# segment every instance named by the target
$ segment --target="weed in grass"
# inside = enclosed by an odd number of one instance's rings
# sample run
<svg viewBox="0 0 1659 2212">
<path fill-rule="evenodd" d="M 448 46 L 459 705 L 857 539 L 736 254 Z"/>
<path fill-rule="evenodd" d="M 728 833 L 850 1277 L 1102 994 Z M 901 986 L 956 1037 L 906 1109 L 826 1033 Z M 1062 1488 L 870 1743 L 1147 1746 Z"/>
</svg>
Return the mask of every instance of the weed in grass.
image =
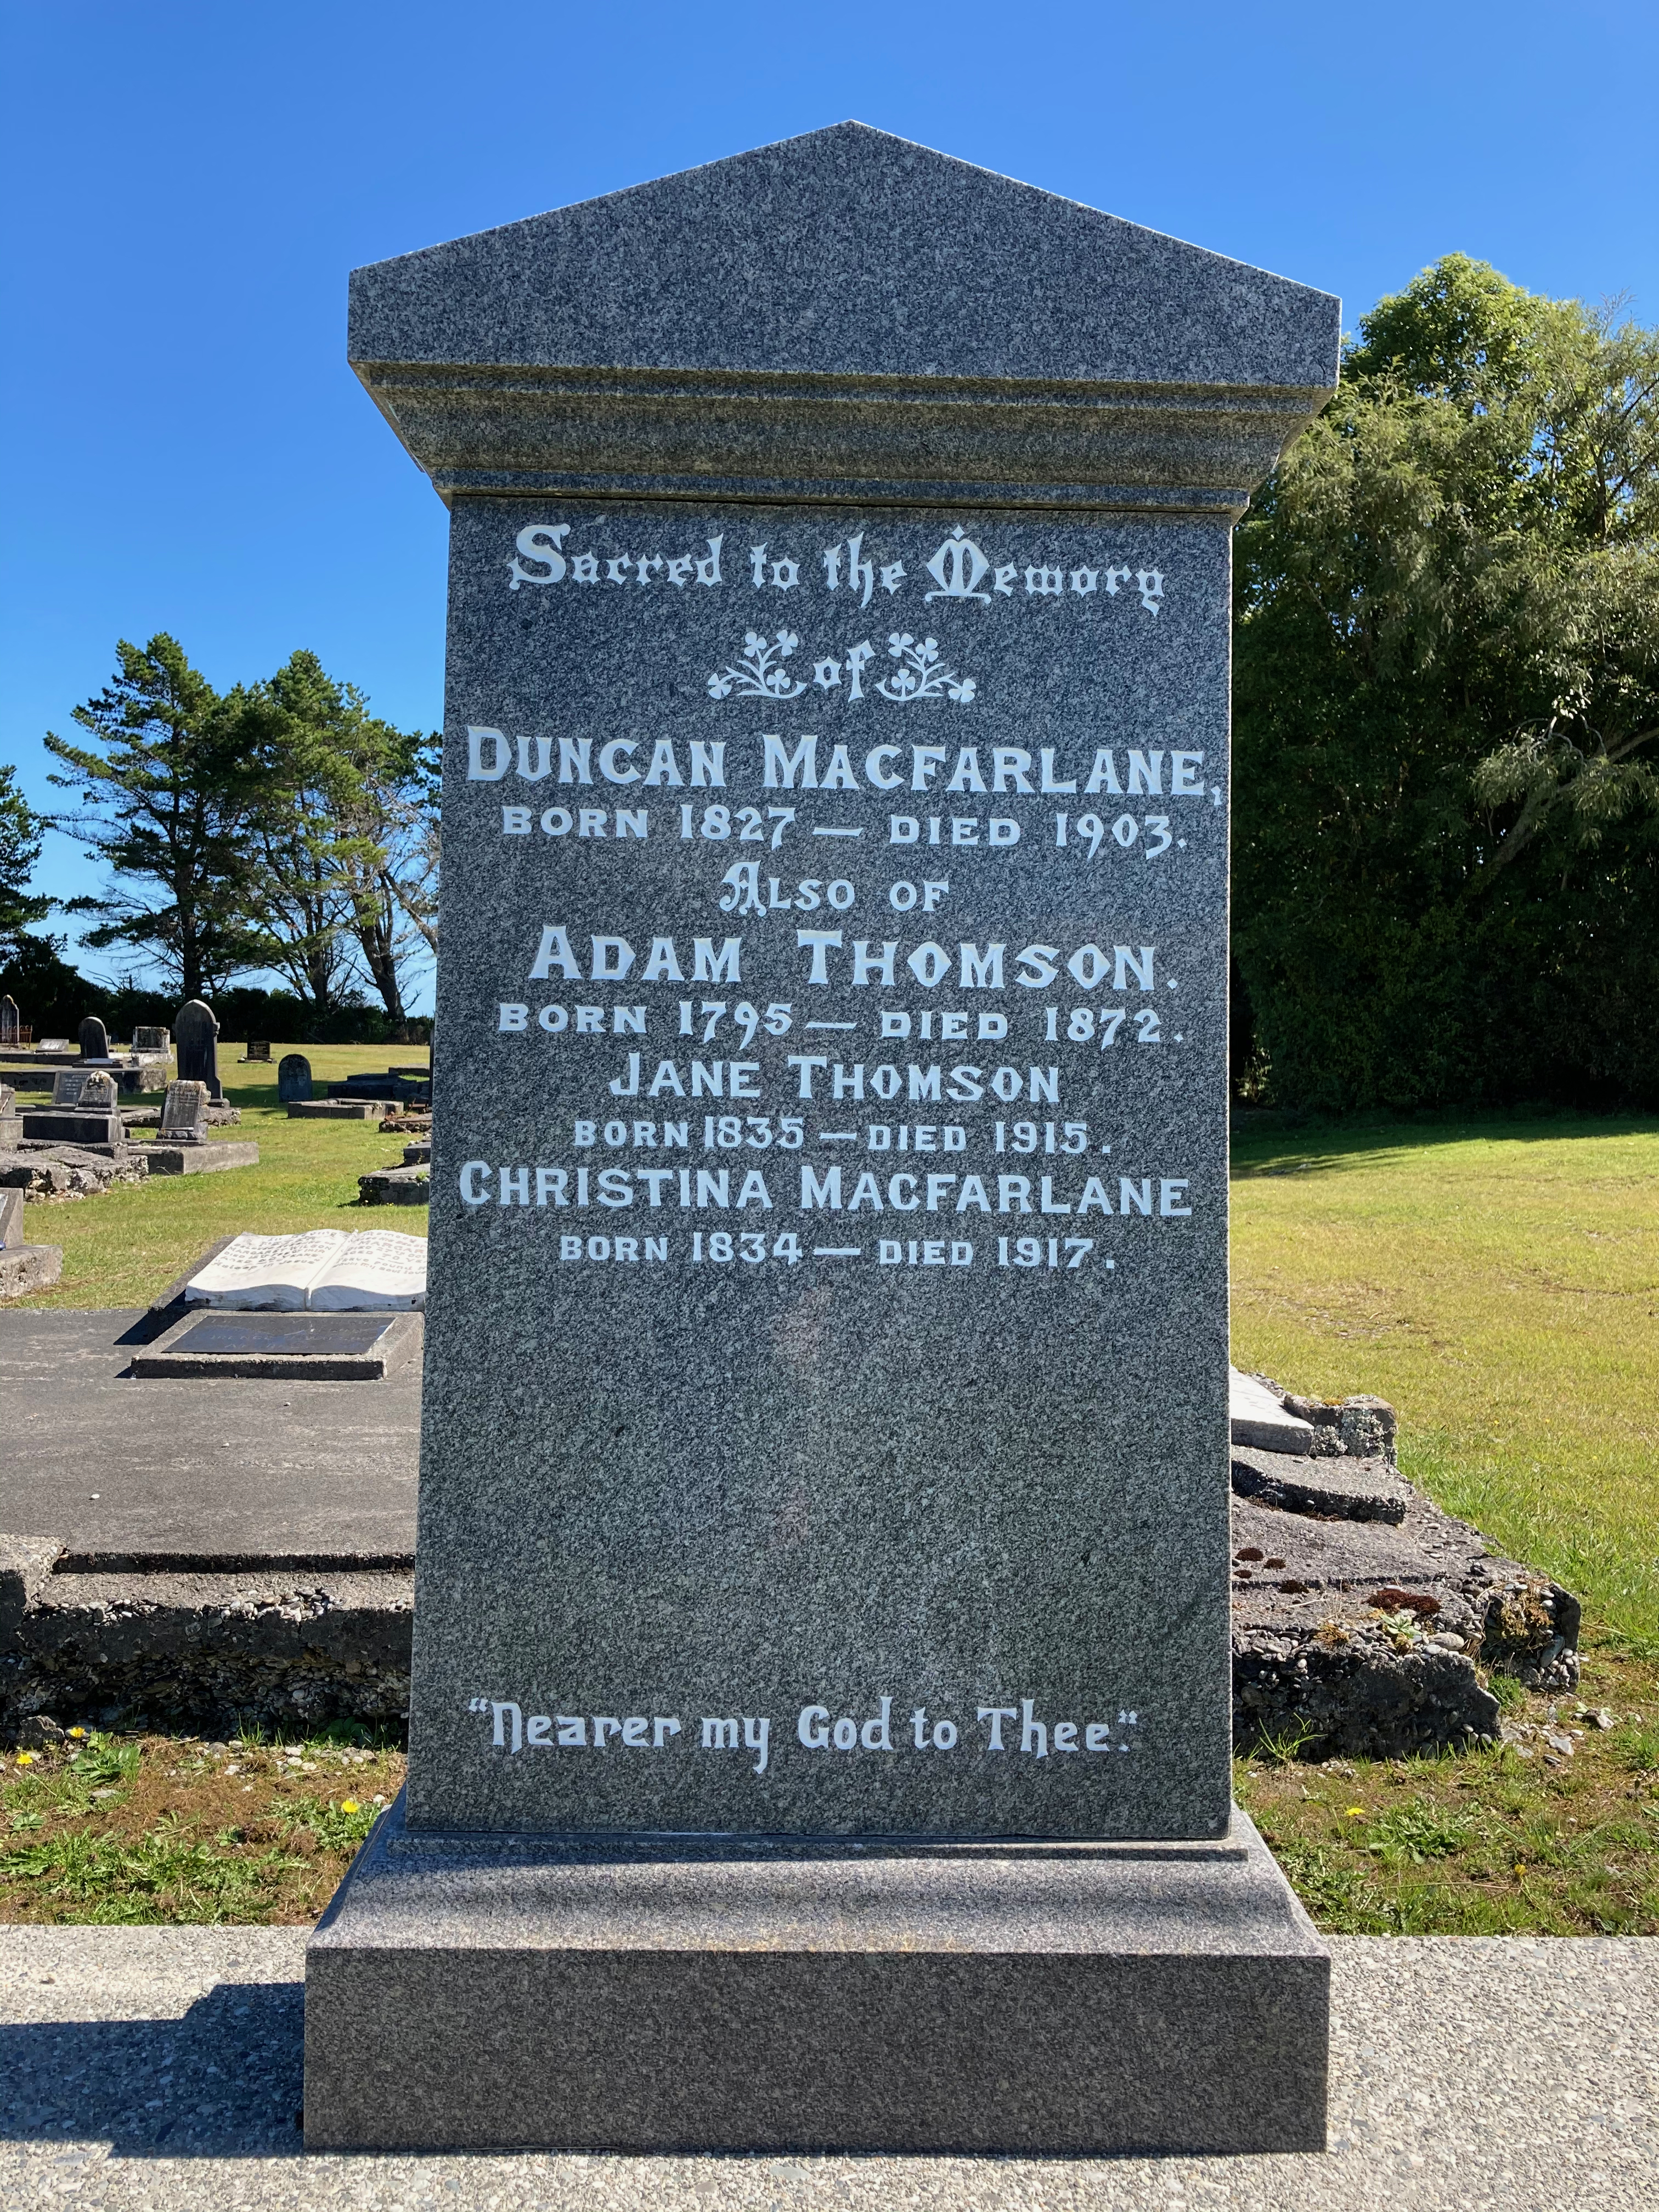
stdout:
<svg viewBox="0 0 1659 2212">
<path fill-rule="evenodd" d="M 1477 1832 L 1477 1824 L 1468 1814 L 1441 1813 L 1416 1797 L 1406 1805 L 1389 1808 L 1369 1825 L 1365 1848 L 1386 1863 L 1422 1864 L 1431 1859 L 1451 1856 L 1463 1849 Z"/>
<path fill-rule="evenodd" d="M 333 1730 L 280 1746 L 259 1742 L 257 1731 L 243 1730 L 233 1746 L 96 1735 L 0 1764 L 0 1919 L 55 1922 L 306 1922 L 315 1919 L 403 1776 L 404 1760 L 395 1749 L 337 1738 L 366 1731 Z"/>
<path fill-rule="evenodd" d="M 1634 1772 L 1644 1774 L 1659 1773 L 1659 1723 L 1638 1722 L 1615 1731 L 1613 1741 L 1613 1753 L 1624 1765 Z"/>
</svg>

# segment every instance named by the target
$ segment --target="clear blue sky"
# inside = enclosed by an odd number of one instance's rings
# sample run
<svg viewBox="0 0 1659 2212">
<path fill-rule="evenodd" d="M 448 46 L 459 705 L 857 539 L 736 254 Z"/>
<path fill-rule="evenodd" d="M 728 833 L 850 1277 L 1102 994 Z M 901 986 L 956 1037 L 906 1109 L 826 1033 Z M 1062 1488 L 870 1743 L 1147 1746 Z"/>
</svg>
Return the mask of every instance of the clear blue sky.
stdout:
<svg viewBox="0 0 1659 2212">
<path fill-rule="evenodd" d="M 1641 320 L 1659 320 L 1659 137 L 1649 108 L 1659 64 L 1659 9 L 1644 4 L 1396 4 L 1383 10 L 1191 0 L 1176 7 L 839 0 L 830 7 L 657 4 L 514 7 L 299 0 L 259 8 L 189 0 L 12 0 L 3 8 L 5 478 L 0 745 L 35 805 L 53 804 L 40 738 L 109 678 L 115 640 L 170 629 L 216 684 L 262 676 L 304 645 L 404 726 L 441 720 L 444 513 L 345 367 L 345 272 L 362 264 L 851 117 L 1343 295 L 1347 325 L 1442 252 L 1464 250 L 1534 289 L 1591 299 L 1624 293 Z M 97 881 L 78 848 L 50 837 L 42 887 L 65 896 Z"/>
</svg>

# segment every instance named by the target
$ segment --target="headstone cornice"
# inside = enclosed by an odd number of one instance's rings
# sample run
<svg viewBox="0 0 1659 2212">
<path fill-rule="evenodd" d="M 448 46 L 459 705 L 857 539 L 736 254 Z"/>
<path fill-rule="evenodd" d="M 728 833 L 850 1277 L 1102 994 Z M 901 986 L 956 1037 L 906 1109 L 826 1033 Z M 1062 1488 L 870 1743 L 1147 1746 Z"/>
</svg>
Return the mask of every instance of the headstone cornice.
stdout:
<svg viewBox="0 0 1659 2212">
<path fill-rule="evenodd" d="M 1287 445 L 1329 399 L 1329 387 L 770 373 L 358 361 L 356 371 L 403 443 L 444 498 L 535 492 L 594 497 L 708 499 L 1175 511 L 1239 514 Z"/>
</svg>

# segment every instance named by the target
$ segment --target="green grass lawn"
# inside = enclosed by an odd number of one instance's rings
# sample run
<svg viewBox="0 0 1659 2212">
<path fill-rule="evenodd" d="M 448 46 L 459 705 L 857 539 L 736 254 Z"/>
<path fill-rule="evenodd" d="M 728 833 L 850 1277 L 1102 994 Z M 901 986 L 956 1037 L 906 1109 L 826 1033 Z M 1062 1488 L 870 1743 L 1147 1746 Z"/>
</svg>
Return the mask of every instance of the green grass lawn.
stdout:
<svg viewBox="0 0 1659 2212">
<path fill-rule="evenodd" d="M 1299 1391 L 1331 1397 L 1373 1391 L 1399 1408 L 1401 1467 L 1448 1509 L 1471 1520 L 1511 1555 L 1550 1572 L 1583 1599 L 1587 1617 L 1642 1650 L 1659 1649 L 1659 1122 L 1584 1117 L 1493 1118 L 1370 1127 L 1249 1132 L 1235 1139 L 1232 1200 L 1233 1344 L 1236 1362 Z"/>
<path fill-rule="evenodd" d="M 276 1098 L 276 1063 L 287 1050 L 304 1050 L 317 1088 L 352 1073 L 428 1062 L 426 1047 L 289 1046 L 273 1042 L 271 1066 L 237 1065 L 241 1046 L 221 1043 L 220 1073 L 228 1102 L 241 1109 L 241 1123 L 216 1133 L 224 1139 L 256 1139 L 261 1150 L 257 1167 L 185 1177 L 158 1177 L 94 1198 L 30 1205 L 25 1210 L 28 1240 L 58 1244 L 64 1249 L 62 1280 L 53 1290 L 18 1303 L 43 1309 L 146 1305 L 213 1242 L 235 1231 L 275 1233 L 322 1227 L 386 1228 L 423 1237 L 428 1221 L 424 1207 L 360 1208 L 357 1177 L 374 1168 L 400 1164 L 406 1136 L 384 1134 L 375 1121 L 289 1121 Z"/>
<path fill-rule="evenodd" d="M 1577 1697 L 1545 1698 L 1497 1679 L 1510 1740 L 1487 1751 L 1407 1760 L 1280 1763 L 1264 1753 L 1238 1763 L 1237 1786 L 1318 1923 L 1332 1933 L 1659 1933 L 1659 1123 L 1589 1119 L 1487 1119 L 1321 1129 L 1250 1125 L 1235 1139 L 1232 1240 L 1234 1358 L 1297 1390 L 1331 1397 L 1374 1391 L 1400 1409 L 1401 1464 L 1434 1496 L 1515 1556 L 1558 1576 L 1585 1603 L 1584 1676 Z M 321 1906 L 370 1816 L 398 1784 L 401 1758 L 312 1744 L 301 1763 L 256 1745 L 216 1749 L 147 1739 L 0 1761 L 0 1919 L 309 1919 Z M 274 1074 L 236 1066 L 228 1051 L 221 1073 L 263 1155 L 257 1170 L 152 1183 L 100 1199 L 29 1208 L 30 1236 L 64 1246 L 64 1285 L 31 1304 L 143 1304 L 207 1245 L 229 1231 L 383 1224 L 422 1233 L 423 1211 L 357 1211 L 357 1174 L 398 1157 L 402 1141 L 368 1124 L 290 1123 L 275 1108 Z M 406 1048 L 314 1048 L 308 1054 L 319 1080 L 423 1056 Z"/>
</svg>

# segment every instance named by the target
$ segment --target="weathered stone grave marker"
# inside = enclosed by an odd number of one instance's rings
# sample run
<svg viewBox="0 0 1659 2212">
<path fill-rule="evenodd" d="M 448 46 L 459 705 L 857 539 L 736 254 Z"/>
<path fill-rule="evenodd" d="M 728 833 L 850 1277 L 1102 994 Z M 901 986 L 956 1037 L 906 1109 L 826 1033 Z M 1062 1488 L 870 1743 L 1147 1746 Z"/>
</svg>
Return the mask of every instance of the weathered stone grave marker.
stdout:
<svg viewBox="0 0 1659 2212">
<path fill-rule="evenodd" d="M 157 1140 L 144 1149 L 151 1175 L 183 1175 L 223 1171 L 258 1163 L 258 1142 L 246 1139 L 221 1142 L 210 1141 L 210 1090 L 205 1081 L 179 1079 L 167 1085 Z"/>
<path fill-rule="evenodd" d="M 173 1026 L 177 1046 L 178 1076 L 180 1080 L 198 1081 L 206 1084 L 210 1102 L 216 1104 L 223 1103 L 223 1091 L 217 1068 L 216 1048 L 219 1024 L 210 1006 L 201 1000 L 192 1000 L 179 1007 Z"/>
<path fill-rule="evenodd" d="M 165 1026 L 135 1027 L 133 1034 L 134 1052 L 145 1055 L 166 1054 L 171 1048 L 171 1033 Z"/>
<path fill-rule="evenodd" d="M 161 1139 L 175 1144 L 204 1145 L 209 1141 L 208 1091 L 204 1082 L 180 1080 L 168 1084 L 164 1100 L 160 1127 Z"/>
<path fill-rule="evenodd" d="M 361 376 L 453 510 L 445 779 L 446 899 L 409 1791 L 337 1899 L 308 1954 L 307 2133 L 317 2144 L 1291 2148 L 1323 2142 L 1328 1957 L 1230 1791 L 1226 1115 L 1229 535 L 1252 489 L 1336 380 L 1335 300 L 853 125 L 356 272 L 350 350 Z"/>
<path fill-rule="evenodd" d="M 90 1079 L 87 1072 L 68 1067 L 59 1072 L 54 1079 L 51 1105 L 55 1109 L 70 1109 L 77 1108 L 81 1105 Z"/>
<path fill-rule="evenodd" d="M 270 1048 L 269 1041 L 249 1041 L 245 1047 L 244 1064 L 258 1063 L 269 1064 L 270 1058 Z"/>
<path fill-rule="evenodd" d="M 290 1054 L 283 1056 L 277 1066 L 277 1096 L 279 1103 L 287 1104 L 310 1100 L 312 1094 L 312 1073 L 309 1060 L 302 1054 Z"/>
<path fill-rule="evenodd" d="M 21 1026 L 18 1007 L 9 994 L 0 994 L 0 1045 L 15 1045 L 18 1042 Z"/>
<path fill-rule="evenodd" d="M 105 1060 L 110 1057 L 106 1025 L 96 1016 L 87 1016 L 79 1024 L 78 1046 L 81 1057 L 84 1060 Z"/>
</svg>

